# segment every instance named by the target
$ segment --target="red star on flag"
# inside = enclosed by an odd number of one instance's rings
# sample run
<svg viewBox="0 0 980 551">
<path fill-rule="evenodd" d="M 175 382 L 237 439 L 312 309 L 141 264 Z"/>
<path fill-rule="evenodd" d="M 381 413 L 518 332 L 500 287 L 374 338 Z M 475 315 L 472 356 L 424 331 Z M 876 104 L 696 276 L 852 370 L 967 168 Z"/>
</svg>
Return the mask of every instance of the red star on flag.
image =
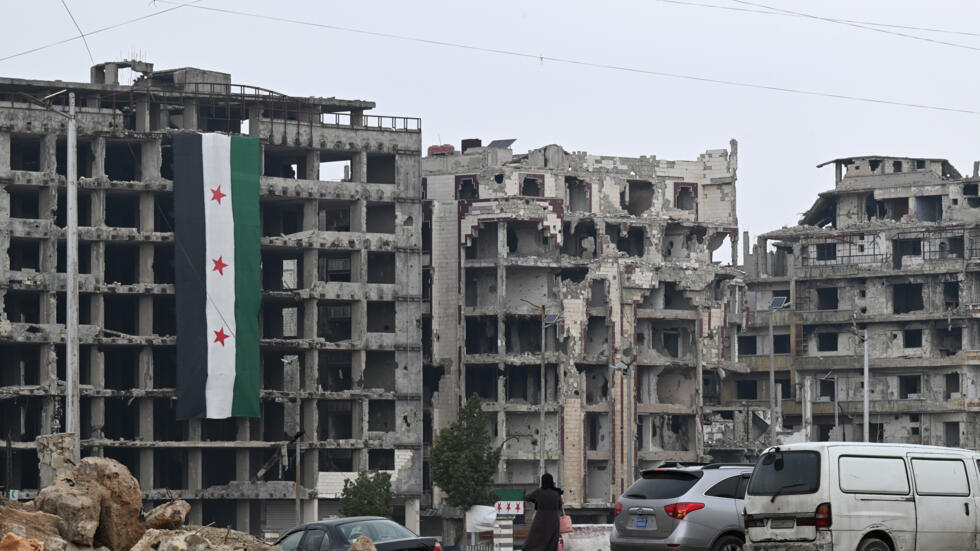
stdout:
<svg viewBox="0 0 980 551">
<path fill-rule="evenodd" d="M 220 185 L 216 188 L 211 188 L 210 190 L 212 194 L 211 200 L 217 201 L 220 206 L 221 202 L 221 198 L 228 196 L 221 192 L 221 187 Z"/>
<path fill-rule="evenodd" d="M 219 343 L 224 347 L 224 341 L 230 336 L 224 332 L 223 327 L 217 331 L 213 331 L 215 334 L 215 338 L 213 342 Z"/>
<path fill-rule="evenodd" d="M 516 510 L 519 514 L 520 513 L 521 505 L 519 502 L 517 505 L 516 503 Z"/>
<path fill-rule="evenodd" d="M 511 507 L 511 504 L 509 503 L 507 503 L 506 510 L 509 511 L 510 511 Z"/>
<path fill-rule="evenodd" d="M 498 512 L 502 510 L 502 506 L 501 503 L 498 502 L 497 505 L 497 510 Z"/>
<path fill-rule="evenodd" d="M 212 271 L 218 271 L 220 275 L 223 275 L 223 269 L 229 265 L 224 263 L 221 255 L 216 259 L 211 259 L 214 264 Z"/>
</svg>

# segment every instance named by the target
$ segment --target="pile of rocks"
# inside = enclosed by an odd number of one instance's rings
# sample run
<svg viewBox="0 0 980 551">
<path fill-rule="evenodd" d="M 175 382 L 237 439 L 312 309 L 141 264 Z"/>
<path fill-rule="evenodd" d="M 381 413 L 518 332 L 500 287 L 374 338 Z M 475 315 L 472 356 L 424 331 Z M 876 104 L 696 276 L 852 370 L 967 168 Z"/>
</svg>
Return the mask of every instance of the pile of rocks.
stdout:
<svg viewBox="0 0 980 551">
<path fill-rule="evenodd" d="M 83 459 L 76 468 L 59 476 L 53 484 L 41 490 L 36 500 L 27 503 L 7 502 L 0 503 L 0 551 L 127 551 L 131 549 L 141 551 L 282 551 L 278 546 L 270 546 L 250 535 L 228 529 L 205 527 L 183 526 L 191 507 L 185 500 L 174 500 L 151 510 L 141 519 L 142 502 L 139 484 L 125 466 L 111 459 L 93 457 Z"/>
</svg>

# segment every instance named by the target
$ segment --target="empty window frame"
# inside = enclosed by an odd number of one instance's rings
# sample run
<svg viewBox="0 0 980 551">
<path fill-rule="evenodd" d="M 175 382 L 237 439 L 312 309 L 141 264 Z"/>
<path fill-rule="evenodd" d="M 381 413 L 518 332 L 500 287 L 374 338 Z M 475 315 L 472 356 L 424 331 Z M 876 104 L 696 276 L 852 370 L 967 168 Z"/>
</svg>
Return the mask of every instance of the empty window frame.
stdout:
<svg viewBox="0 0 980 551">
<path fill-rule="evenodd" d="M 479 198 L 479 183 L 476 175 L 462 175 L 455 177 L 455 197 L 459 200 L 473 200 Z"/>
<path fill-rule="evenodd" d="M 825 332 L 816 334 L 817 340 L 817 350 L 821 352 L 834 352 L 838 351 L 838 334 L 836 333 Z"/>
<path fill-rule="evenodd" d="M 534 197 L 542 197 L 544 193 L 543 185 L 544 181 L 543 175 L 526 175 L 522 177 L 520 195 Z"/>
<path fill-rule="evenodd" d="M 827 261 L 836 260 L 837 256 L 837 243 L 820 243 L 815 245 L 816 251 L 816 259 L 819 261 Z"/>
<path fill-rule="evenodd" d="M 903 331 L 903 348 L 921 348 L 922 344 L 922 329 L 907 329 Z"/>
<path fill-rule="evenodd" d="M 773 352 L 776 354 L 790 354 L 790 338 L 789 334 L 773 334 Z"/>
<path fill-rule="evenodd" d="M 742 335 L 738 337 L 738 351 L 740 355 L 753 355 L 757 354 L 757 335 Z"/>
<path fill-rule="evenodd" d="M 838 309 L 839 300 L 838 299 L 838 288 L 834 287 L 829 287 L 827 288 L 820 288 L 816 289 L 818 308 L 820 310 L 834 310 Z"/>
<path fill-rule="evenodd" d="M 893 314 L 903 314 L 924 309 L 923 292 L 923 284 L 909 283 L 907 284 L 897 284 L 892 286 L 893 310 Z"/>
<path fill-rule="evenodd" d="M 901 399 L 918 398 L 921 387 L 921 376 L 917 375 L 906 375 L 902 376 L 899 376 L 899 398 Z"/>
<path fill-rule="evenodd" d="M 738 380 L 736 383 L 736 398 L 740 400 L 756 400 L 758 397 L 758 384 L 756 380 Z"/>
</svg>

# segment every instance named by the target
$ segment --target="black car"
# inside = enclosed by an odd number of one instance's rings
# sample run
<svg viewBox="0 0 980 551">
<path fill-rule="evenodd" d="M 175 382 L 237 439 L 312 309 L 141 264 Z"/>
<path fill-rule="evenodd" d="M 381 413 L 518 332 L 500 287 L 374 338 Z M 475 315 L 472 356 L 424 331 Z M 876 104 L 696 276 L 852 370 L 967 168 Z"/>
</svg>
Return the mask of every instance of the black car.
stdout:
<svg viewBox="0 0 980 551">
<path fill-rule="evenodd" d="M 294 528 L 278 539 L 276 544 L 282 547 L 283 551 L 346 551 L 357 538 L 362 535 L 371 539 L 378 551 L 443 551 L 436 538 L 418 536 L 403 526 L 389 519 L 381 517 L 364 516 L 330 519 L 309 523 Z"/>
</svg>

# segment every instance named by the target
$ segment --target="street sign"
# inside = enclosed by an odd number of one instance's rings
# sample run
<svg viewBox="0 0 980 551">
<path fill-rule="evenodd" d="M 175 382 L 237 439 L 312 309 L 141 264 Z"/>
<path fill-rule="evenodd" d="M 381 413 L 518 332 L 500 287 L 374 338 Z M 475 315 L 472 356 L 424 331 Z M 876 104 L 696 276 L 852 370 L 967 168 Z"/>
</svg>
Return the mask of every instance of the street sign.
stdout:
<svg viewBox="0 0 980 551">
<path fill-rule="evenodd" d="M 524 501 L 499 501 L 495 503 L 494 508 L 498 515 L 520 515 L 524 514 Z"/>
</svg>

